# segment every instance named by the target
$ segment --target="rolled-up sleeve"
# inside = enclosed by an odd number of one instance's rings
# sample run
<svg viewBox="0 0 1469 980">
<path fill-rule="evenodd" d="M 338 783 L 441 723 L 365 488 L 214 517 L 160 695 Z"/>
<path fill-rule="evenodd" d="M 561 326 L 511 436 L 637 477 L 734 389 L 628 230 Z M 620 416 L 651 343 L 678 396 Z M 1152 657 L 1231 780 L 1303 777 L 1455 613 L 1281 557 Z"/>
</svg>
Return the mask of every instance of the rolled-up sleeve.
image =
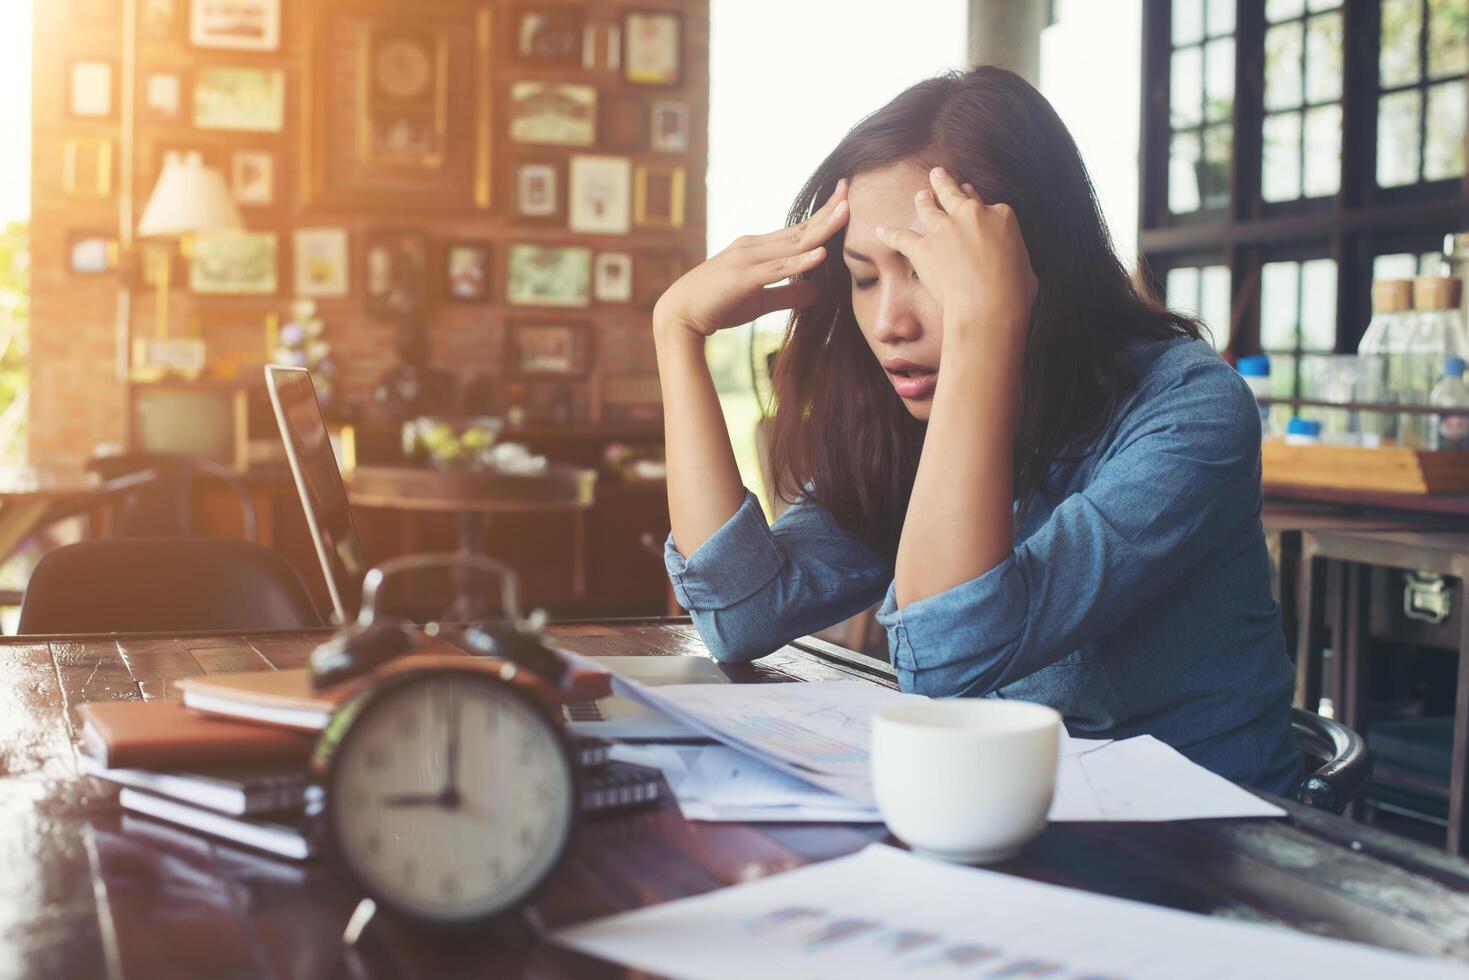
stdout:
<svg viewBox="0 0 1469 980">
<path fill-rule="evenodd" d="M 664 549 L 665 563 L 677 600 L 690 614 L 708 649 L 719 660 L 747 661 L 776 650 L 790 640 L 834 624 L 878 602 L 891 578 L 891 568 L 869 547 L 839 525 L 825 508 L 803 496 L 772 525 L 768 524 L 756 498 L 749 490 L 737 512 L 691 555 L 682 556 L 670 534 Z"/>
<path fill-rule="evenodd" d="M 1134 404 L 1119 424 L 1089 483 L 1055 507 L 1048 519 L 995 567 L 967 582 L 899 608 L 890 587 L 879 612 L 902 688 L 933 696 L 984 695 L 1059 660 L 1119 626 L 1218 555 L 1221 544 L 1255 526 L 1260 505 L 1259 416 L 1252 396 L 1227 365 L 1220 361 L 1188 367 L 1150 397 Z"/>
</svg>

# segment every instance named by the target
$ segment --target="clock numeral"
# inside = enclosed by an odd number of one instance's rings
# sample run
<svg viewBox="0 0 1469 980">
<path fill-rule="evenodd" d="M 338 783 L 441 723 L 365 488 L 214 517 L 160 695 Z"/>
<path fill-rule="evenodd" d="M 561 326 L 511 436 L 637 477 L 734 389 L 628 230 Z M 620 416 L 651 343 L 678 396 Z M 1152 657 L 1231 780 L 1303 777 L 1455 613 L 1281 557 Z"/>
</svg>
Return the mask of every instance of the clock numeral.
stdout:
<svg viewBox="0 0 1469 980">
<path fill-rule="evenodd" d="M 390 757 L 389 753 L 384 746 L 377 745 L 369 747 L 366 757 L 366 765 L 369 770 L 380 770 L 386 767 Z"/>
<path fill-rule="evenodd" d="M 418 726 L 418 719 L 417 712 L 411 709 L 403 709 L 401 715 L 397 718 L 396 728 L 399 734 L 405 736 L 410 736 L 416 733 Z"/>
<path fill-rule="evenodd" d="M 529 739 L 523 739 L 519 741 L 517 748 L 517 765 L 524 766 L 532 764 L 534 760 L 534 747 L 532 743 Z"/>
<path fill-rule="evenodd" d="M 491 859 L 488 863 L 488 871 L 492 880 L 497 883 L 504 879 L 505 873 L 503 863 L 499 858 Z"/>
<path fill-rule="evenodd" d="M 404 860 L 402 868 L 402 880 L 405 885 L 411 885 L 416 878 L 418 869 L 415 861 L 411 860 Z"/>
<path fill-rule="evenodd" d="M 534 788 L 534 793 L 538 803 L 548 804 L 555 800 L 557 796 L 557 789 L 555 785 L 546 783 L 537 783 Z"/>
<path fill-rule="evenodd" d="M 448 899 L 453 899 L 458 897 L 460 886 L 458 875 L 449 874 L 442 877 L 439 883 L 439 890 L 441 895 Z"/>
<path fill-rule="evenodd" d="M 518 840 L 521 846 L 528 849 L 533 843 L 534 839 L 534 828 L 527 826 L 519 829 L 518 836 Z"/>
<path fill-rule="evenodd" d="M 374 833 L 369 836 L 364 844 L 369 853 L 375 855 L 381 850 L 382 842 L 378 834 Z"/>
</svg>

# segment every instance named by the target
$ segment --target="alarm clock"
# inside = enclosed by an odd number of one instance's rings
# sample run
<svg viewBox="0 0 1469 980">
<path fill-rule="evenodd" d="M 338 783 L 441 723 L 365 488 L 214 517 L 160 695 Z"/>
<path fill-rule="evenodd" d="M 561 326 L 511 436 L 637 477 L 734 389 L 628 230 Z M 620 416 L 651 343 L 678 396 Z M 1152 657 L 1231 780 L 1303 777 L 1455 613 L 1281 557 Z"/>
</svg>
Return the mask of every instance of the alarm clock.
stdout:
<svg viewBox="0 0 1469 980">
<path fill-rule="evenodd" d="M 378 907 L 417 924 L 452 927 L 481 924 L 520 910 L 563 862 L 576 823 L 580 796 L 574 754 L 554 704 L 561 697 L 586 695 L 577 687 L 585 682 L 538 639 L 541 617 L 519 620 L 513 571 L 485 557 L 435 554 L 398 559 L 367 573 L 359 620 L 312 653 L 312 675 L 333 685 L 349 680 L 362 688 L 334 714 L 315 749 L 312 768 L 324 791 L 321 825 L 330 854 Z M 378 617 L 378 597 L 384 580 L 392 574 L 443 566 L 501 575 L 508 622 L 472 631 L 474 656 L 416 653 L 416 634 L 404 624 Z"/>
<path fill-rule="evenodd" d="M 379 906 L 420 923 L 445 926 L 474 925 L 519 909 L 558 868 L 565 855 L 578 813 L 577 771 L 567 737 L 529 673 L 506 661 L 445 656 L 411 656 L 393 662 L 335 716 L 318 744 L 314 764 L 324 789 L 323 828 L 332 851 L 346 871 Z"/>
</svg>

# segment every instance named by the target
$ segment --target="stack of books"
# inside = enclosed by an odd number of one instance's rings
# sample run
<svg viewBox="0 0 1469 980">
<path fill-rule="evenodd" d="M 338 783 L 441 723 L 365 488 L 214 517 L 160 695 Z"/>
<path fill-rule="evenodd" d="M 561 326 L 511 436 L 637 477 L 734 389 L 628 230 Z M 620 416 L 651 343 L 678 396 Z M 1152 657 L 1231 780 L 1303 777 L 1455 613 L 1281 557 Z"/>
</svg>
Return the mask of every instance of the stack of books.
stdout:
<svg viewBox="0 0 1469 980">
<path fill-rule="evenodd" d="M 291 859 L 305 860 L 318 852 L 323 790 L 313 783 L 307 766 L 317 738 L 337 708 L 361 688 L 355 685 L 326 691 L 313 691 L 305 669 L 205 676 L 178 681 L 184 701 L 102 702 L 81 705 L 84 773 L 121 785 L 119 801 L 124 809 Z M 607 811 L 657 804 L 663 793 L 659 771 L 608 759 L 608 744 L 592 738 L 576 741 L 584 811 Z"/>
</svg>

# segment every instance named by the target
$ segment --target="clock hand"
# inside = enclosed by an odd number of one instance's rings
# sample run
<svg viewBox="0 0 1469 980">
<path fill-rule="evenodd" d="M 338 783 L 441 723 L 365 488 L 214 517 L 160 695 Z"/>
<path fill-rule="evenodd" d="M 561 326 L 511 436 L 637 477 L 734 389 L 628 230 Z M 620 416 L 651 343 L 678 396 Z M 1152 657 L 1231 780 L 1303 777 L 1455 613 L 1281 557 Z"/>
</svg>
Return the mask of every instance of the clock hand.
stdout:
<svg viewBox="0 0 1469 980">
<path fill-rule="evenodd" d="M 442 805 L 451 809 L 457 808 L 461 801 L 459 790 L 458 772 L 460 737 L 460 704 L 451 689 L 449 695 L 448 727 L 446 751 L 447 759 L 446 784 L 441 794 Z"/>
</svg>

